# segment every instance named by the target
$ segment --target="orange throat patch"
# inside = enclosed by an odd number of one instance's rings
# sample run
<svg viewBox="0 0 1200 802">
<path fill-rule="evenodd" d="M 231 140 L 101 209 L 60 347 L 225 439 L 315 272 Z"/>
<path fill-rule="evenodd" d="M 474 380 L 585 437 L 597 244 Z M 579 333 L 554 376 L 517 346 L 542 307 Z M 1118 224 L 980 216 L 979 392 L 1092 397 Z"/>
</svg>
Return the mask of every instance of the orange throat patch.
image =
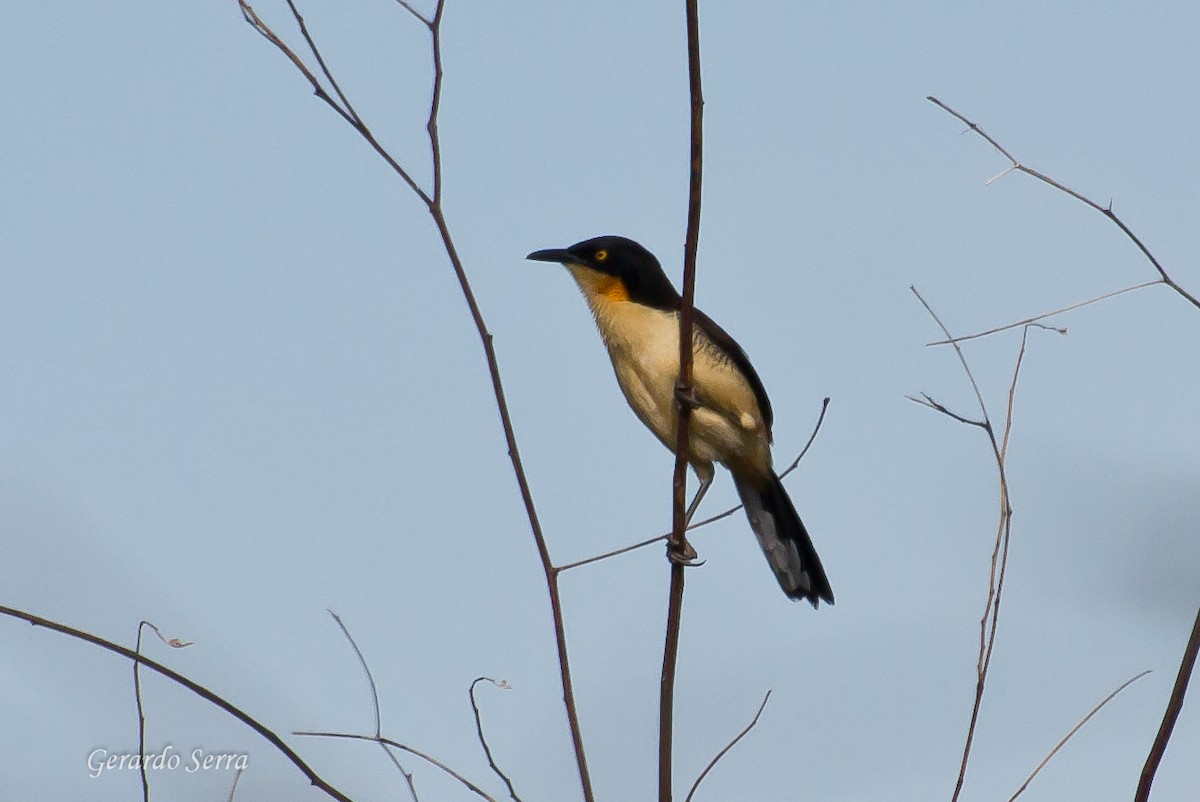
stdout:
<svg viewBox="0 0 1200 802">
<path fill-rule="evenodd" d="M 598 294 L 608 300 L 616 302 L 624 302 L 629 301 L 629 296 L 628 291 L 623 280 L 617 277 L 607 277 L 598 283 L 597 288 Z"/>
</svg>

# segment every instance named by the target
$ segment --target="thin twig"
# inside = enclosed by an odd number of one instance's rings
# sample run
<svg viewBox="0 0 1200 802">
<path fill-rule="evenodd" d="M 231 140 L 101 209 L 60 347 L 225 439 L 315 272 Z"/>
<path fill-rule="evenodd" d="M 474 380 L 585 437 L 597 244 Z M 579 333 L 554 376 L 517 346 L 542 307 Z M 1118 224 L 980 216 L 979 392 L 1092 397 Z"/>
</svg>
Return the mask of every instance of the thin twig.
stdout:
<svg viewBox="0 0 1200 802">
<path fill-rule="evenodd" d="M 951 410 L 939 402 L 935 400 L 927 393 L 922 393 L 922 397 L 918 398 L 914 396 L 905 396 L 910 400 L 918 404 L 929 408 L 948 416 L 961 423 L 986 429 L 988 425 L 986 421 L 981 421 L 965 417 Z"/>
<path fill-rule="evenodd" d="M 294 731 L 292 735 L 310 737 L 318 737 L 378 742 L 407 752 L 427 762 L 442 771 L 462 784 L 469 790 L 489 802 L 498 802 L 495 798 L 444 762 L 423 751 L 388 738 L 372 735 L 316 731 Z"/>
<path fill-rule="evenodd" d="M 136 707 L 138 719 L 138 755 L 141 756 L 138 761 L 143 798 L 143 802 L 149 802 L 149 788 L 144 756 L 146 752 L 145 747 L 145 730 L 146 724 L 140 682 L 140 663 L 135 661 L 133 665 L 133 675 Z M 150 622 L 142 620 L 139 624 L 135 641 L 135 652 L 140 655 L 143 629 Z"/>
<path fill-rule="evenodd" d="M 1010 501 L 1005 460 L 1012 424 L 1016 388 L 1025 352 L 1028 332 L 1031 327 L 1055 330 L 1039 324 L 1026 324 L 1008 393 L 1005 421 L 1002 438 L 998 441 L 981 392 L 959 343 L 917 290 L 912 286 L 912 291 L 941 329 L 946 339 L 953 347 L 973 389 L 982 414 L 982 420 L 973 420 L 952 411 L 935 401 L 927 394 L 923 394 L 924 400 L 909 396 L 912 400 L 949 416 L 960 422 L 983 429 L 987 436 L 997 466 L 1000 497 L 1000 511 L 990 564 L 988 590 L 980 623 L 975 694 L 960 766 L 951 800 L 957 802 L 964 783 L 998 630 L 998 615 L 1004 588 L 1011 535 L 1012 508 Z"/>
<path fill-rule="evenodd" d="M 90 633 L 10 607 L 0 605 L 0 614 L 23 620 L 34 626 L 45 628 L 94 645 L 142 665 L 178 684 L 239 720 L 269 742 L 300 770 L 313 786 L 340 802 L 353 802 L 347 796 L 336 789 L 321 777 L 273 731 L 236 706 L 204 687 L 158 662 L 125 647 Z"/>
<path fill-rule="evenodd" d="M 1126 688 L 1134 682 L 1151 672 L 1146 670 L 1132 677 L 1124 682 L 1089 711 L 1049 752 L 1038 764 L 1007 802 L 1013 802 L 1025 791 L 1035 777 L 1054 756 L 1092 717 Z"/>
<path fill-rule="evenodd" d="M 138 762 L 144 802 L 149 802 L 149 788 L 144 757 L 146 753 L 145 744 L 145 719 L 140 679 L 140 662 L 134 661 L 133 674 L 136 706 L 138 717 L 138 755 L 143 757 Z M 178 638 L 167 638 L 156 625 L 143 619 L 139 624 L 135 641 L 135 653 L 141 654 L 142 635 L 146 627 L 150 628 L 163 643 L 172 648 L 185 648 L 194 644 L 189 641 L 184 641 Z"/>
<path fill-rule="evenodd" d="M 963 342 L 987 336 L 1039 321 L 1123 294 L 1164 283 L 1160 278 L 1119 289 L 1079 302 L 1012 323 L 1007 324 L 972 334 L 956 337 L 952 340 L 943 339 L 926 343 L 927 347 L 946 345 L 952 342 Z M 1065 334 L 1067 329 L 1055 329 L 1060 333 Z"/>
<path fill-rule="evenodd" d="M 429 27 L 433 27 L 433 22 L 425 17 L 418 11 L 410 3 L 405 0 L 396 0 L 397 3 L 410 13 L 417 19 Z"/>
<path fill-rule="evenodd" d="M 335 621 L 352 648 L 366 677 L 370 693 L 375 723 L 375 735 L 382 738 L 381 707 L 378 696 L 377 687 L 372 673 L 363 653 L 339 614 L 327 607 L 327 611 Z M 395 767 L 405 779 L 408 790 L 414 802 L 420 802 L 414 783 L 413 775 L 399 760 L 387 744 L 380 742 L 380 746 Z"/>
<path fill-rule="evenodd" d="M 352 125 L 362 124 L 329 95 L 320 81 L 304 62 L 257 14 L 253 7 L 245 0 L 238 0 L 243 17 L 251 27 L 285 55 L 310 83 L 316 96 L 322 100 L 340 116 Z"/>
<path fill-rule="evenodd" d="M 634 551 L 670 539 L 670 532 L 617 549 L 556 567 L 556 572 L 560 573 Z M 827 396 L 823 400 L 821 410 L 813 430 L 804 446 L 794 460 L 778 476 L 783 479 L 795 470 L 812 445 L 822 425 L 830 400 Z M 723 519 L 743 509 L 743 504 L 738 504 L 710 517 L 691 524 L 687 527 L 687 531 L 691 532 Z"/>
<path fill-rule="evenodd" d="M 1025 173 L 1074 198 L 1102 214 L 1117 226 L 1138 248 L 1161 276 L 1162 282 L 1173 289 L 1196 308 L 1200 310 L 1200 301 L 1175 282 L 1143 242 L 1113 211 L 1111 201 L 1105 205 L 1100 204 L 1090 198 L 1043 173 L 1028 167 L 1020 162 L 996 140 L 988 134 L 977 124 L 935 97 L 927 96 L 928 100 L 960 121 L 986 141 L 1010 162 L 1011 166 L 1006 172 L 1017 171 Z"/>
<path fill-rule="evenodd" d="M 961 349 L 957 342 L 952 342 L 960 362 L 969 380 L 983 416 L 983 422 L 979 424 L 987 431 L 994 444 L 994 437 L 991 430 L 991 424 L 983 398 L 977 383 Z M 914 286 L 910 285 L 910 289 L 934 320 L 945 335 L 946 339 L 954 341 L 945 325 L 932 309 L 928 303 Z"/>
<path fill-rule="evenodd" d="M 241 777 L 245 770 L 244 768 L 238 768 L 235 773 L 226 802 L 233 802 L 236 792 L 237 786 Z"/>
<path fill-rule="evenodd" d="M 674 687 L 681 623 L 686 562 L 696 556 L 686 537 L 685 501 L 692 404 L 693 310 L 702 192 L 703 138 L 703 100 L 701 86 L 699 29 L 697 0 L 685 0 L 690 110 L 689 189 L 680 317 L 679 370 L 677 394 L 680 401 L 675 446 L 676 455 L 672 486 L 672 532 L 667 549 L 670 565 L 670 582 L 662 670 L 660 682 L 658 777 L 658 802 L 671 802 L 672 789 Z"/>
<path fill-rule="evenodd" d="M 300 13 L 293 0 L 286 0 L 288 6 L 291 11 L 301 33 L 303 37 L 326 79 L 334 90 L 347 114 L 356 125 L 361 125 L 362 121 L 358 114 L 329 69 L 317 45 L 311 36 L 303 17 Z"/>
<path fill-rule="evenodd" d="M 510 796 L 516 802 L 521 802 L 521 798 L 517 794 L 511 779 L 502 771 L 495 761 L 489 745 L 483 732 L 481 714 L 475 694 L 475 688 L 478 683 L 487 681 L 497 688 L 510 689 L 509 685 L 505 680 L 498 681 L 489 677 L 480 676 L 476 678 L 469 687 L 469 694 L 476 726 L 477 734 L 490 766 L 506 785 Z"/>
<path fill-rule="evenodd" d="M 706 766 L 694 782 L 684 802 L 691 802 L 696 791 L 702 781 L 722 758 L 744 737 L 756 726 L 768 702 L 772 691 L 768 690 L 762 702 L 750 723 L 737 734 Z"/>
<path fill-rule="evenodd" d="M 437 123 L 443 80 L 441 53 L 441 27 L 446 0 L 438 0 L 432 18 L 426 18 L 407 2 L 396 0 L 400 6 L 427 26 L 431 36 L 431 58 L 433 65 L 431 100 L 426 125 L 432 162 L 432 192 L 426 192 L 403 166 L 385 149 L 365 123 L 352 117 L 330 98 L 304 63 L 258 16 L 246 0 L 238 0 L 247 21 L 290 60 L 308 79 L 318 97 L 339 113 L 404 182 L 425 205 L 438 231 L 482 346 L 512 467 L 539 556 L 549 595 L 564 702 L 582 790 L 585 802 L 595 802 L 585 754 L 572 681 L 558 580 L 541 527 L 523 465 L 505 395 L 492 335 L 487 327 L 453 238 L 442 204 L 442 165 L 440 140 Z"/>
<path fill-rule="evenodd" d="M 260 18 L 247 0 L 238 0 L 243 16 L 250 25 L 282 53 L 305 77 L 313 88 L 314 94 L 323 101 L 358 132 L 374 150 L 426 205 L 432 204 L 432 198 L 415 180 L 407 170 L 385 149 L 365 122 L 355 113 L 342 107 L 326 90 L 314 73 L 294 51 Z"/>
<path fill-rule="evenodd" d="M 1173 731 L 1175 723 L 1182 708 L 1190 678 L 1200 650 L 1200 609 L 1198 609 L 1192 631 L 1185 649 L 1169 701 L 1161 724 L 1141 773 L 1134 802 L 1147 802 L 1155 775 Z"/>
<path fill-rule="evenodd" d="M 381 735 L 381 711 L 376 684 L 368 664 L 361 650 L 338 613 L 331 609 L 326 609 L 336 623 L 353 650 L 367 680 L 371 698 L 375 725 L 375 731 L 377 735 Z"/>
</svg>

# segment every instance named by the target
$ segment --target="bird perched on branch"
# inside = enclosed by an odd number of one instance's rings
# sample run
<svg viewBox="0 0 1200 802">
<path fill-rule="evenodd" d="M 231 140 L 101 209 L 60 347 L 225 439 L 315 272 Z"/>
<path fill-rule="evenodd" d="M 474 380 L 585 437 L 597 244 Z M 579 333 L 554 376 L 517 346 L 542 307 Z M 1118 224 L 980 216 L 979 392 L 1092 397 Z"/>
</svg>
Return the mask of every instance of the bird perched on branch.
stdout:
<svg viewBox="0 0 1200 802">
<path fill-rule="evenodd" d="M 792 599 L 833 604 L 834 598 L 820 560 L 806 530 L 773 467 L 770 449 L 773 414 L 765 389 L 741 346 L 710 318 L 696 308 L 693 319 L 693 409 L 687 458 L 701 483 L 685 515 L 688 522 L 714 479 L 714 462 L 729 468 L 751 526 L 783 591 Z M 638 243 L 620 236 L 602 236 L 564 248 L 534 251 L 527 259 L 564 264 L 577 283 L 592 312 L 611 359 L 620 388 L 637 417 L 673 452 L 677 444 L 680 311 L 683 301 L 653 255 Z"/>
</svg>

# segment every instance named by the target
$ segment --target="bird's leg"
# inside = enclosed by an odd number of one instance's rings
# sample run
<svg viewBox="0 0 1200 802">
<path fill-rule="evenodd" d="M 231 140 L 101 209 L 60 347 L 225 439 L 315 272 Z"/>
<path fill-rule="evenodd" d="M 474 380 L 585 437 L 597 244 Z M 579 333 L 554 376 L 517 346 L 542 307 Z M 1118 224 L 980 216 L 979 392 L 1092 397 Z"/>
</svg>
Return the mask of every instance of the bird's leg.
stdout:
<svg viewBox="0 0 1200 802">
<path fill-rule="evenodd" d="M 693 467 L 700 481 L 700 485 L 686 511 L 684 526 L 686 530 L 704 496 L 714 480 L 715 471 L 711 464 L 698 464 Z M 687 540 L 685 535 L 680 545 L 676 546 L 673 540 L 668 542 L 668 558 L 673 562 L 691 566 L 696 564 L 697 553 Z"/>
<path fill-rule="evenodd" d="M 692 519 L 704 496 L 713 482 L 715 473 L 713 466 L 710 464 L 699 466 L 694 466 L 695 471 L 700 482 L 700 485 L 696 493 L 685 514 L 685 529 L 689 526 Z"/>
</svg>

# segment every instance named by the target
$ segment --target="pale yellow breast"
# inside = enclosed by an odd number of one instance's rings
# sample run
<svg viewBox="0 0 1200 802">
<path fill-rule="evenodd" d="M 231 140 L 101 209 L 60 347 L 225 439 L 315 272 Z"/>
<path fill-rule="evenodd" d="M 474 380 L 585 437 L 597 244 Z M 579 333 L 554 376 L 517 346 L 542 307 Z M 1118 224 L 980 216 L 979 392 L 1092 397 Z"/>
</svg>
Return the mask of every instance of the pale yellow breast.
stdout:
<svg viewBox="0 0 1200 802">
<path fill-rule="evenodd" d="M 619 386 L 636 415 L 670 449 L 674 449 L 678 417 L 674 392 L 679 366 L 679 320 L 676 312 L 657 310 L 629 301 L 626 295 L 611 288 L 611 278 L 585 268 L 568 266 L 586 298 L 612 362 Z M 770 467 L 769 438 L 752 388 L 733 363 L 699 331 L 694 338 L 693 382 L 701 405 L 694 410 L 688 458 L 700 462 L 747 462 Z"/>
</svg>

